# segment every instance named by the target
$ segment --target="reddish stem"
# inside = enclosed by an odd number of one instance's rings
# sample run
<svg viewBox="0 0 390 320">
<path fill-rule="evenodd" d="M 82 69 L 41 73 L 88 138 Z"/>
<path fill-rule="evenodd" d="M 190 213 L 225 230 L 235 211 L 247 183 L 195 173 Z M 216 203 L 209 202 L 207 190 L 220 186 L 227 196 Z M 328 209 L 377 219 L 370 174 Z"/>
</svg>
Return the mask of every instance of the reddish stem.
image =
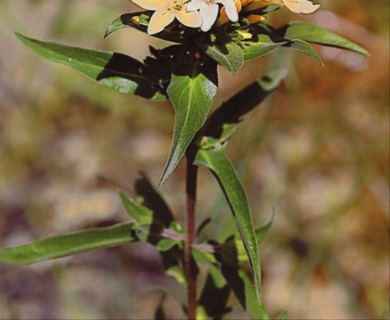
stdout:
<svg viewBox="0 0 390 320">
<path fill-rule="evenodd" d="M 188 309 L 187 312 L 188 320 L 194 320 L 196 317 L 197 294 L 196 289 L 196 282 L 197 278 L 195 262 L 192 255 L 192 247 L 196 240 L 196 224 L 195 209 L 196 199 L 197 177 L 197 166 L 193 165 L 191 160 L 187 160 L 186 185 L 187 209 L 187 219 L 186 223 L 187 227 L 187 238 L 185 244 L 185 271 L 187 283 L 187 305 Z"/>
</svg>

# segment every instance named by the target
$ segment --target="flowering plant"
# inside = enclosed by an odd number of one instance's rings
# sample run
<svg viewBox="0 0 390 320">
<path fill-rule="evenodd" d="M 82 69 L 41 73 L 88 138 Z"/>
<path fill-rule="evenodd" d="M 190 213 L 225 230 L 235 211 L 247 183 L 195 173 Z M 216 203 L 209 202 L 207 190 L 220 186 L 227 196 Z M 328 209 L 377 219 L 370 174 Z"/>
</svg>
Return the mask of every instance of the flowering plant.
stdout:
<svg viewBox="0 0 390 320">
<path fill-rule="evenodd" d="M 114 20 L 107 29 L 105 36 L 128 27 L 174 43 L 162 49 L 150 48 L 151 55 L 141 62 L 123 54 L 97 51 L 40 41 L 18 34 L 18 38 L 27 46 L 49 60 L 67 65 L 77 70 L 92 80 L 122 93 L 135 95 L 152 100 L 169 100 L 172 104 L 175 114 L 172 142 L 167 161 L 159 184 L 165 183 L 183 157 L 187 160 L 186 190 L 187 202 L 187 219 L 185 227 L 181 225 L 162 198 L 144 175 L 135 182 L 136 195 L 133 200 L 121 191 L 119 195 L 132 221 L 109 227 L 92 229 L 42 240 L 19 247 L 0 249 L 0 262 L 27 264 L 99 248 L 140 241 L 153 244 L 160 253 L 166 273 L 187 286 L 187 303 L 182 307 L 189 319 L 220 319 L 231 310 L 229 296 L 232 292 L 251 319 L 271 319 L 262 301 L 260 262 L 258 248 L 269 230 L 272 220 L 261 228 L 255 228 L 245 191 L 225 151 L 227 144 L 243 117 L 257 106 L 276 89 L 286 74 L 286 70 L 273 70 L 234 95 L 208 116 L 218 89 L 218 64 L 235 75 L 246 61 L 253 60 L 279 48 L 288 48 L 302 52 L 322 64 L 322 60 L 310 43 L 336 47 L 367 55 L 365 49 L 325 29 L 306 22 L 291 22 L 276 29 L 266 22 L 268 15 L 283 7 L 297 13 L 312 13 L 320 6 L 307 0 L 131 0 L 146 11 L 124 14 Z M 230 207 L 236 230 L 224 230 L 225 238 L 216 237 L 200 243 L 197 238 L 209 220 L 196 230 L 195 210 L 197 173 L 200 166 L 209 169 L 217 179 Z M 208 266 L 205 284 L 197 295 L 197 281 L 200 263 Z M 245 272 L 245 264 L 250 266 L 251 276 Z M 164 318 L 161 306 L 156 314 Z M 283 312 L 277 319 L 285 319 L 287 313 Z"/>
</svg>

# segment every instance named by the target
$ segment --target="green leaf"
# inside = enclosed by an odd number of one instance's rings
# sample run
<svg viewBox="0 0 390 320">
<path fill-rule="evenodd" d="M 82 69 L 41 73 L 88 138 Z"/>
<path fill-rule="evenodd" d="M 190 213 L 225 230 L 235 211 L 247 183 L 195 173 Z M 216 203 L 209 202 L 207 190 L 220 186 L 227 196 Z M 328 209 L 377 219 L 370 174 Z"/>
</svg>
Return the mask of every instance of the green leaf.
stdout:
<svg viewBox="0 0 390 320">
<path fill-rule="evenodd" d="M 124 14 L 115 19 L 109 26 L 106 31 L 105 36 L 106 37 L 116 31 L 125 28 L 133 28 L 145 33 L 147 32 L 147 28 L 149 24 L 150 18 L 154 12 L 152 11 L 145 11 L 141 12 L 131 13 Z M 182 28 L 176 19 L 175 21 L 166 27 L 163 31 L 152 36 L 165 40 L 178 43 L 184 43 L 190 41 L 189 32 L 190 34 L 190 28 Z"/>
<path fill-rule="evenodd" d="M 256 320 L 260 319 L 267 320 L 272 320 L 265 308 L 257 299 L 256 290 L 251 281 L 243 270 L 239 268 L 238 275 L 241 279 L 243 283 L 245 296 L 245 309 L 250 317 L 250 319 Z M 236 293 L 234 287 L 232 290 Z"/>
<path fill-rule="evenodd" d="M 273 211 L 270 221 L 263 226 L 257 229 L 256 228 L 255 234 L 256 232 L 256 237 L 258 245 L 260 245 L 265 239 L 266 238 L 273 223 L 273 222 L 275 214 Z"/>
<path fill-rule="evenodd" d="M 271 36 L 266 34 L 258 34 L 248 39 L 240 41 L 240 43 L 243 49 L 244 57 L 245 61 L 252 60 L 260 57 L 274 50 L 275 49 L 288 43 L 288 41 L 283 41 L 283 39 L 277 42 L 271 39 Z"/>
<path fill-rule="evenodd" d="M 153 220 L 153 212 L 149 209 L 145 207 L 126 196 L 126 195 L 123 191 L 119 191 L 119 194 L 127 213 L 138 222 L 141 224 L 151 224 Z"/>
<path fill-rule="evenodd" d="M 135 225 L 134 223 L 124 223 L 108 227 L 91 229 L 74 233 L 53 237 L 41 240 L 28 244 L 16 247 L 4 248 L 0 249 L 0 261 L 15 264 L 30 264 L 45 260 L 58 258 L 89 250 L 111 247 L 126 243 L 132 242 L 136 240 L 132 235 Z"/>
<path fill-rule="evenodd" d="M 298 39 L 322 45 L 335 47 L 352 51 L 369 57 L 368 51 L 360 46 L 330 31 L 316 25 L 305 22 L 299 21 L 294 21 L 296 22 L 291 22 L 277 30 L 278 34 L 287 39 L 293 40 Z"/>
<path fill-rule="evenodd" d="M 236 225 L 238 229 L 251 265 L 258 301 L 261 301 L 261 277 L 260 262 L 255 232 L 247 198 L 245 192 L 231 163 L 225 154 L 223 148 L 217 146 L 207 149 L 199 149 L 196 155 L 194 164 L 200 166 L 210 169 L 215 176 L 221 186 L 227 200 L 234 216 Z"/>
<path fill-rule="evenodd" d="M 66 65 L 78 71 L 86 76 L 90 79 L 98 83 L 111 88 L 121 93 L 132 94 L 154 100 L 166 100 L 165 91 L 157 81 L 151 81 L 147 71 L 142 63 L 128 56 L 122 54 L 110 52 L 97 51 L 40 41 L 26 37 L 16 32 L 17 37 L 27 46 L 38 54 L 51 61 Z"/>
<path fill-rule="evenodd" d="M 203 47 L 206 54 L 214 60 L 225 68 L 225 69 L 234 74 L 243 66 L 244 62 L 244 53 L 242 48 L 238 44 L 234 42 L 224 41 L 217 41 L 205 47 L 204 44 L 201 48 Z"/>
<path fill-rule="evenodd" d="M 296 39 L 292 40 L 287 44 L 284 46 L 294 49 L 303 53 L 310 57 L 311 57 L 321 64 L 322 66 L 324 65 L 321 58 L 320 57 L 312 46 L 305 41 L 299 39 Z"/>
<path fill-rule="evenodd" d="M 175 113 L 175 121 L 172 142 L 167 162 L 160 183 L 161 185 L 174 170 L 185 152 L 188 146 L 201 126 L 203 125 L 214 100 L 217 90 L 217 64 L 208 58 L 206 61 L 193 64 L 184 65 L 178 64 L 175 71 L 172 75 L 171 82 L 167 90 L 168 95 L 173 105 Z"/>
<path fill-rule="evenodd" d="M 235 238 L 234 236 L 228 239 L 227 239 L 225 243 L 220 246 L 220 253 L 216 256 L 219 260 L 221 264 L 221 271 L 229 286 L 232 290 L 242 306 L 247 312 L 250 318 L 256 320 L 260 319 L 267 320 L 271 319 L 265 308 L 259 300 L 257 291 L 243 269 L 239 265 L 238 255 Z"/>
<path fill-rule="evenodd" d="M 269 222 L 263 226 L 255 230 L 256 238 L 256 239 L 258 246 L 264 241 L 267 236 L 271 226 L 272 226 L 273 221 L 274 217 L 274 212 Z M 235 238 L 235 242 L 237 250 L 237 258 L 240 264 L 248 261 L 248 257 L 245 251 L 245 248 L 241 239 L 237 238 Z"/>
</svg>

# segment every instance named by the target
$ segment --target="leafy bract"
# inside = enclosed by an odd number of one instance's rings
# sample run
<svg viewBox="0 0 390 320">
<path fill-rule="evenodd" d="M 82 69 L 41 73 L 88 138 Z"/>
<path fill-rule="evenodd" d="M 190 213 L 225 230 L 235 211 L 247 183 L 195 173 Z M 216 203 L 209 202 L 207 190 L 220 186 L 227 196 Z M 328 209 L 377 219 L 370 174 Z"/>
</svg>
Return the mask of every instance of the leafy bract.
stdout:
<svg viewBox="0 0 390 320">
<path fill-rule="evenodd" d="M 116 31 L 121 29 L 130 27 L 138 30 L 147 34 L 147 30 L 151 16 L 155 12 L 151 11 L 144 11 L 142 12 L 130 13 L 124 14 L 116 18 L 109 26 L 106 31 L 105 36 L 106 37 Z M 189 28 L 180 27 L 179 23 L 175 19 L 175 21 L 166 27 L 163 31 L 153 35 L 155 37 L 173 42 L 179 43 L 183 43 L 188 42 L 190 38 L 189 35 L 191 31 Z"/>
<path fill-rule="evenodd" d="M 136 228 L 136 224 L 132 223 L 124 223 L 108 227 L 91 229 L 74 233 L 44 239 L 28 244 L 16 247 L 4 248 L 0 248 L 0 262 L 16 264 L 30 264 L 45 260 L 58 258 L 89 250 L 111 247 L 130 242 L 136 241 L 132 234 L 134 229 Z"/>
<path fill-rule="evenodd" d="M 202 62 L 196 62 L 186 65 L 178 63 L 173 71 L 171 81 L 167 91 L 175 112 L 175 121 L 172 142 L 167 162 L 161 180 L 160 184 L 164 182 L 173 171 L 184 154 L 188 146 L 200 128 L 204 123 L 214 100 L 217 90 L 217 64 L 205 56 L 206 59 Z"/>
<path fill-rule="evenodd" d="M 54 62 L 66 65 L 78 71 L 86 76 L 90 79 L 115 90 L 121 93 L 132 94 L 154 100 L 166 100 L 165 91 L 157 81 L 152 81 L 144 65 L 140 62 L 128 56 L 119 53 L 98 51 L 62 45 L 49 42 L 44 42 L 29 38 L 17 33 L 17 37 L 27 46 L 34 51 L 45 58 Z"/>
<path fill-rule="evenodd" d="M 244 53 L 242 48 L 240 45 L 226 37 L 222 37 L 218 35 L 211 34 L 207 36 L 209 37 L 201 36 L 197 38 L 197 45 L 210 57 L 230 72 L 234 74 L 243 66 L 244 62 Z"/>
<path fill-rule="evenodd" d="M 369 57 L 368 51 L 360 46 L 328 30 L 323 28 L 316 25 L 305 22 L 299 21 L 295 21 L 288 24 L 282 27 L 276 31 L 279 35 L 287 39 L 293 40 L 294 39 L 298 39 L 322 45 L 335 47 L 352 51 Z"/>
</svg>

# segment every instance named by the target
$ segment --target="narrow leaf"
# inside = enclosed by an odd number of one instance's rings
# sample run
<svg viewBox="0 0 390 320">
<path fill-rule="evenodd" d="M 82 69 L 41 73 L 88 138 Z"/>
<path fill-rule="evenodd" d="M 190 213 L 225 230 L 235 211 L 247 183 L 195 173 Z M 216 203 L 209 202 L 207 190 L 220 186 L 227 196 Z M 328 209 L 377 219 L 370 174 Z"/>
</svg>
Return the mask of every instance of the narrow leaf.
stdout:
<svg viewBox="0 0 390 320">
<path fill-rule="evenodd" d="M 256 228 L 255 234 L 256 232 L 256 237 L 258 245 L 262 244 L 262 243 L 265 239 L 266 238 L 273 223 L 273 222 L 275 214 L 273 211 L 270 221 L 263 226 L 257 229 Z"/>
<path fill-rule="evenodd" d="M 269 222 L 263 226 L 255 230 L 257 244 L 260 246 L 267 236 L 271 226 L 272 226 L 273 221 L 274 217 L 274 212 Z M 245 251 L 245 248 L 241 239 L 235 237 L 235 243 L 237 251 L 237 258 L 240 264 L 248 261 L 248 257 Z"/>
<path fill-rule="evenodd" d="M 221 186 L 231 209 L 238 229 L 251 265 L 257 297 L 259 302 L 261 301 L 261 277 L 260 262 L 255 232 L 247 198 L 245 192 L 231 163 L 225 154 L 222 148 L 215 147 L 207 150 L 200 148 L 196 155 L 195 162 L 196 165 L 205 167 L 211 170 Z"/>
<path fill-rule="evenodd" d="M 127 213 L 138 222 L 141 224 L 151 224 L 153 220 L 153 212 L 149 209 L 145 207 L 126 196 L 126 194 L 122 191 L 120 191 L 119 194 Z"/>
<path fill-rule="evenodd" d="M 16 32 L 17 37 L 27 46 L 38 54 L 51 61 L 66 65 L 78 71 L 86 76 L 90 79 L 98 83 L 111 88 L 121 93 L 132 94 L 154 100 L 165 100 L 166 96 L 163 88 L 159 85 L 158 81 L 152 82 L 147 75 L 147 71 L 142 63 L 128 56 L 122 54 L 110 52 L 97 51 L 40 41 L 26 37 Z"/>
<path fill-rule="evenodd" d="M 260 319 L 267 320 L 272 320 L 265 308 L 262 304 L 258 302 L 255 289 L 250 279 L 242 269 L 238 269 L 238 274 L 242 281 L 243 282 L 246 301 L 246 310 L 251 319 L 256 320 Z"/>
<path fill-rule="evenodd" d="M 278 34 L 287 39 L 298 39 L 322 45 L 335 47 L 352 51 L 369 57 L 368 51 L 360 46 L 351 41 L 344 38 L 328 30 L 323 28 L 316 25 L 305 22 L 299 21 L 294 21 L 296 22 L 291 22 L 277 30 Z"/>
<path fill-rule="evenodd" d="M 263 34 L 255 35 L 249 39 L 241 41 L 240 43 L 243 49 L 244 57 L 245 61 L 252 60 L 260 57 L 266 54 L 283 45 L 287 44 L 287 41 L 283 41 L 283 39 L 279 41 L 275 41 L 271 39 L 270 35 Z"/>
<path fill-rule="evenodd" d="M 240 266 L 238 258 L 238 254 L 234 237 L 230 237 L 225 243 L 221 245 L 220 254 L 216 256 L 219 258 L 221 265 L 221 271 L 229 286 L 236 296 L 240 303 L 251 319 L 256 320 L 260 319 L 269 320 L 270 318 L 266 309 L 258 299 L 257 291 L 244 271 Z"/>
<path fill-rule="evenodd" d="M 214 100 L 217 90 L 217 65 L 209 59 L 202 65 L 198 63 L 191 65 L 178 65 L 176 70 L 172 75 L 171 82 L 167 90 L 168 95 L 173 105 L 175 113 L 175 121 L 172 142 L 167 162 L 160 183 L 161 185 L 174 170 L 197 132 L 204 123 Z"/>
<path fill-rule="evenodd" d="M 323 66 L 324 65 L 321 58 L 320 57 L 312 46 L 305 41 L 298 39 L 293 39 L 295 40 L 291 40 L 288 44 L 284 45 L 286 46 L 301 52 L 314 59 Z"/>
<path fill-rule="evenodd" d="M 0 249 L 0 262 L 16 264 L 30 264 L 45 260 L 58 258 L 89 250 L 111 247 L 126 243 L 135 241 L 132 234 L 135 225 L 132 223 L 124 223 L 104 228 L 97 228 L 40 240 L 33 243 L 20 246 Z"/>
</svg>

